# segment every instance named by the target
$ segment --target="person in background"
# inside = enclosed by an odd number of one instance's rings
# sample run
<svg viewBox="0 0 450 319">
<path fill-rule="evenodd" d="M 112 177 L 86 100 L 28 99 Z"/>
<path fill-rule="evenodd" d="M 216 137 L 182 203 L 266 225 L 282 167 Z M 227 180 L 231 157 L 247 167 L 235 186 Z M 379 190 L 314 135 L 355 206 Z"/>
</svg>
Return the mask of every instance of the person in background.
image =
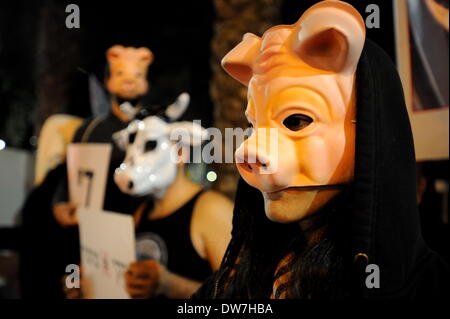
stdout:
<svg viewBox="0 0 450 319">
<path fill-rule="evenodd" d="M 68 264 L 79 264 L 79 243 L 77 221 L 75 213 L 76 207 L 68 201 L 67 178 L 67 168 L 65 162 L 50 171 L 28 197 L 22 209 L 23 226 L 21 230 L 21 260 L 20 267 L 22 291 L 25 298 L 64 298 L 64 293 L 61 284 L 61 279 Z M 53 145 L 59 150 L 46 149 L 45 154 L 51 155 L 56 154 L 60 156 L 60 145 L 65 150 L 66 144 L 70 142 L 103 143 L 112 143 L 112 134 L 126 127 L 129 121 L 141 107 L 142 97 L 148 92 L 149 86 L 147 78 L 148 69 L 153 61 L 153 54 L 148 48 L 125 47 L 116 45 L 106 51 L 107 69 L 105 80 L 105 86 L 110 95 L 110 109 L 107 115 L 91 118 L 81 123 L 73 122 L 62 130 L 58 129 L 58 133 L 64 133 L 64 141 L 60 144 Z M 132 213 L 140 203 L 140 199 L 136 199 L 120 192 L 113 180 L 114 168 L 121 163 L 124 157 L 125 153 L 113 144 L 104 201 L 104 208 L 122 213 Z M 72 140 L 65 141 L 69 135 L 67 129 L 80 125 L 74 134 Z M 52 127 L 58 127 L 63 119 L 55 116 Z M 38 163 L 38 168 L 40 172 L 48 169 L 46 164 Z M 47 261 L 43 265 L 42 260 Z"/>
<path fill-rule="evenodd" d="M 75 134 L 72 143 L 113 143 L 105 194 L 104 209 L 124 213 L 132 213 L 136 207 L 137 203 L 133 198 L 119 191 L 113 180 L 114 169 L 121 163 L 124 157 L 124 152 L 116 147 L 112 140 L 112 134 L 126 127 L 128 123 L 141 108 L 140 99 L 148 92 L 149 86 L 147 79 L 148 67 L 153 63 L 153 54 L 148 48 L 142 48 L 125 47 L 116 45 L 107 50 L 106 56 L 108 63 L 108 70 L 105 85 L 111 96 L 111 109 L 107 115 L 89 119 L 84 122 Z M 77 224 L 76 213 L 76 206 L 68 200 L 67 178 L 55 196 L 53 210 L 55 219 L 63 226 L 72 226 Z"/>
<path fill-rule="evenodd" d="M 61 233 L 61 227 L 54 218 L 51 205 L 53 196 L 60 182 L 65 176 L 67 169 L 65 162 L 67 147 L 83 120 L 78 117 L 65 114 L 56 114 L 49 117 L 44 123 L 39 135 L 35 169 L 35 186 L 27 197 L 21 210 L 21 225 L 13 241 L 17 245 L 20 256 L 20 288 L 23 298 L 33 298 L 37 295 L 43 298 L 55 299 L 63 297 L 59 284 L 60 274 L 65 264 L 58 263 L 66 258 L 63 253 L 77 248 L 64 240 L 66 234 Z M 40 260 L 50 261 L 47 265 L 41 264 Z M 54 251 L 59 251 L 58 260 L 56 260 Z M 46 289 L 39 289 L 45 285 Z M 55 241 L 55 236 L 60 239 Z"/>
<path fill-rule="evenodd" d="M 113 180 L 114 170 L 123 160 L 125 153 L 113 143 L 112 135 L 127 126 L 129 122 L 141 108 L 141 101 L 143 97 L 149 90 L 149 84 L 147 78 L 148 69 L 153 61 L 153 54 L 149 49 L 145 48 L 124 47 L 120 45 L 116 45 L 107 50 L 106 57 L 108 62 L 105 82 L 105 86 L 110 95 L 111 107 L 109 112 L 105 115 L 88 119 L 79 127 L 72 139 L 72 143 L 112 143 L 112 150 L 106 184 L 103 209 L 131 215 L 141 202 L 141 198 L 135 198 L 123 193 L 118 189 Z M 56 275 L 58 279 L 56 284 L 61 289 L 60 279 L 64 276 L 65 267 L 69 264 L 80 264 L 79 236 L 77 224 L 76 207 L 68 198 L 68 186 L 67 173 L 63 170 L 63 175 L 54 193 L 52 201 L 53 205 L 52 209 L 54 219 L 61 229 L 56 229 L 58 240 L 64 243 L 63 251 L 58 255 L 48 259 L 52 264 L 52 269 L 57 268 Z"/>
<path fill-rule="evenodd" d="M 157 110 L 153 110 L 157 115 L 146 114 L 143 118 L 132 121 L 127 128 L 117 132 L 113 135 L 120 148 L 127 151 L 125 159 L 116 170 L 114 178 L 121 191 L 132 196 L 146 196 L 148 200 L 141 204 L 134 214 L 136 230 L 136 242 L 137 262 L 130 264 L 125 274 L 126 289 L 132 299 L 145 299 L 157 297 L 168 298 L 188 298 L 199 288 L 201 284 L 213 271 L 218 269 L 231 236 L 232 202 L 227 198 L 219 193 L 205 189 L 188 178 L 185 171 L 185 164 L 189 157 L 190 147 L 199 147 L 206 136 L 206 130 L 196 123 L 176 121 L 185 110 L 189 101 L 189 95 L 183 92 L 177 100 L 166 109 L 164 114 Z M 89 284 L 81 281 L 81 288 L 65 289 L 67 298 L 89 298 Z M 170 138 L 175 131 L 187 133 L 175 144 Z"/>
<path fill-rule="evenodd" d="M 188 161 L 191 147 L 200 147 L 202 140 L 207 137 L 206 130 L 196 123 L 177 121 L 185 111 L 189 102 L 189 95 L 183 92 L 178 99 L 165 110 L 164 114 L 147 116 L 142 120 L 133 121 L 127 128 L 115 134 L 118 144 L 127 149 L 126 158 L 116 171 L 115 180 L 119 187 L 124 193 L 141 196 L 148 196 L 150 202 L 143 203 L 135 213 L 137 262 L 130 265 L 125 275 L 126 288 L 132 298 L 146 299 L 154 297 L 177 298 L 188 298 L 199 288 L 201 284 L 213 271 L 218 269 L 231 236 L 232 202 L 220 193 L 204 189 L 186 176 L 184 164 Z M 182 131 L 186 134 L 178 139 L 176 144 L 170 139 L 174 133 Z"/>
<path fill-rule="evenodd" d="M 138 299 L 146 299 L 156 297 L 183 299 L 188 298 L 200 287 L 202 282 L 214 271 L 218 269 L 231 236 L 231 225 L 233 205 L 229 199 L 217 192 L 209 190 L 205 190 L 199 185 L 193 182 L 186 176 L 184 164 L 180 163 L 177 168 L 176 176 L 173 182 L 167 189 L 163 198 L 155 199 L 153 205 L 145 203 L 141 205 L 134 215 L 136 227 L 137 254 L 140 260 L 130 265 L 125 275 L 126 288 L 131 298 Z"/>
</svg>

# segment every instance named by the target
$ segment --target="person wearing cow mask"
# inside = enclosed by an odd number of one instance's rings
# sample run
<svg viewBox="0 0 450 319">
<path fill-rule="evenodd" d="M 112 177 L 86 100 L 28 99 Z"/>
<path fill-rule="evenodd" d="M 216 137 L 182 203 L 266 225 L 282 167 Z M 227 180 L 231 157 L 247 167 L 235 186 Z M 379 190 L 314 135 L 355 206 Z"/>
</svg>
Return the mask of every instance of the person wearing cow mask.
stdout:
<svg viewBox="0 0 450 319">
<path fill-rule="evenodd" d="M 187 121 L 181 122 L 176 120 L 184 113 L 189 102 L 189 95 L 183 92 L 175 103 L 166 108 L 163 114 L 146 116 L 141 120 L 133 120 L 127 128 L 114 134 L 117 144 L 126 151 L 125 161 L 115 171 L 115 182 L 124 193 L 135 196 L 148 196 L 150 203 L 143 203 L 135 213 L 137 262 L 130 265 L 125 275 L 126 288 L 132 298 L 143 299 L 155 297 L 178 298 L 188 298 L 198 289 L 202 281 L 218 268 L 231 235 L 232 202 L 224 196 L 214 191 L 206 191 L 199 185 L 191 181 L 186 175 L 184 167 L 189 158 L 189 147 L 198 147 L 207 136 L 206 130 L 196 123 Z"/>
<path fill-rule="evenodd" d="M 233 221 L 233 236 L 219 271 L 207 280 L 194 298 L 271 298 L 338 299 L 355 297 L 374 298 L 396 297 L 400 298 L 437 297 L 448 294 L 449 266 L 425 245 L 420 232 L 418 211 L 415 201 L 415 161 L 413 143 L 401 84 L 394 65 L 380 48 L 365 38 L 365 21 L 352 6 L 344 2 L 330 0 L 320 2 L 308 9 L 295 24 L 276 26 L 267 30 L 261 38 L 247 33 L 241 42 L 223 58 L 222 65 L 229 74 L 248 88 L 248 104 L 245 113 L 254 133 L 236 150 L 235 157 L 241 178 L 237 190 Z"/>
<path fill-rule="evenodd" d="M 112 134 L 126 127 L 141 108 L 140 99 L 148 92 L 149 86 L 147 78 L 148 69 L 154 59 L 151 51 L 144 47 L 138 48 L 115 45 L 107 50 L 106 57 L 108 62 L 105 83 L 105 87 L 110 94 L 111 104 L 110 112 L 105 116 L 100 116 L 86 120 L 76 132 L 71 143 L 113 143 Z M 113 180 L 114 169 L 121 163 L 125 153 L 113 144 L 105 193 L 104 209 L 125 213 L 132 213 L 137 205 L 136 200 L 120 192 Z M 67 180 L 55 196 L 54 215 L 57 221 L 63 226 L 70 226 L 78 224 L 75 213 L 76 208 L 74 204 L 70 203 L 67 196 Z"/>
</svg>

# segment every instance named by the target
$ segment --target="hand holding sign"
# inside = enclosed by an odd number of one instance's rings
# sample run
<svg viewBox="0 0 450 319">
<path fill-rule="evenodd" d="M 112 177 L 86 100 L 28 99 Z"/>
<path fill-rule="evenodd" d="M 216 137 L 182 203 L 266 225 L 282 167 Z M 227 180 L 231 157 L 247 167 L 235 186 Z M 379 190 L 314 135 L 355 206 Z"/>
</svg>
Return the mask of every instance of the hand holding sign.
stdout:
<svg viewBox="0 0 450 319">
<path fill-rule="evenodd" d="M 76 205 L 75 205 L 71 203 L 61 202 L 62 203 L 58 203 L 54 204 L 53 209 L 53 213 L 55 218 L 60 225 L 64 227 L 77 225 L 79 223 L 78 222 L 76 214 Z"/>
<path fill-rule="evenodd" d="M 163 267 L 161 264 L 156 261 L 150 260 L 145 260 L 147 261 L 142 261 L 131 263 L 128 269 L 125 274 L 125 278 L 126 288 L 131 298 L 136 299 L 148 299 L 156 296 L 160 287 L 161 272 Z"/>
</svg>

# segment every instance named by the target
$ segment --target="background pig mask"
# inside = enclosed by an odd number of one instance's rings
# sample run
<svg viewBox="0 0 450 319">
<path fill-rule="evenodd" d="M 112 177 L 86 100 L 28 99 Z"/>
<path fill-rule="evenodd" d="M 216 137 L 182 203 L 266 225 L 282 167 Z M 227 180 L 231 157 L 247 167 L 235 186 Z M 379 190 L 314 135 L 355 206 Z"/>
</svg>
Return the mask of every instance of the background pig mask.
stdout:
<svg viewBox="0 0 450 319">
<path fill-rule="evenodd" d="M 267 30 L 261 38 L 247 33 L 241 42 L 222 59 L 222 66 L 230 75 L 248 87 L 248 102 L 246 113 L 249 123 L 254 127 L 253 133 L 237 150 L 235 154 L 238 170 L 246 182 L 261 191 L 264 197 L 266 214 L 270 220 L 284 223 L 298 221 L 319 209 L 339 192 L 340 186 L 352 182 L 354 167 L 355 137 L 355 72 L 365 39 L 365 28 L 363 19 L 353 7 L 340 1 L 323 1 L 308 9 L 295 24 L 277 26 Z M 269 128 L 276 128 L 276 137 L 270 132 Z M 270 139 L 276 139 L 276 143 L 269 143 Z"/>
<path fill-rule="evenodd" d="M 139 103 L 139 99 L 148 92 L 149 86 L 147 79 L 148 66 L 153 62 L 153 53 L 148 49 L 143 47 L 139 48 L 127 47 L 116 45 L 107 50 L 106 55 L 109 67 L 109 76 L 105 83 L 107 89 L 120 106 L 121 110 L 131 118 L 139 111 L 136 107 Z"/>
</svg>

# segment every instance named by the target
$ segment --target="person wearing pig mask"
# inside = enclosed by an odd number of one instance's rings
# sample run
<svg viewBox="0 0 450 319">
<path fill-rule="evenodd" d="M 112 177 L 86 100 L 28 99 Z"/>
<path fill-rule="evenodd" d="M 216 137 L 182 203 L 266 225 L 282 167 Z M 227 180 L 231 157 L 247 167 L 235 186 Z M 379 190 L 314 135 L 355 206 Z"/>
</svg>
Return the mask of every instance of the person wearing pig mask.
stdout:
<svg viewBox="0 0 450 319">
<path fill-rule="evenodd" d="M 113 143 L 105 193 L 104 206 L 105 210 L 115 211 L 125 213 L 132 213 L 140 201 L 120 192 L 113 180 L 114 169 L 121 163 L 125 155 L 123 151 L 116 147 L 112 140 L 112 134 L 126 127 L 129 122 L 141 108 L 140 100 L 149 91 L 149 84 L 147 78 L 148 69 L 154 59 L 151 51 L 147 48 L 126 47 L 119 45 L 114 45 L 106 51 L 107 64 L 107 71 L 105 82 L 105 87 L 110 94 L 111 102 L 110 112 L 105 116 L 96 117 L 86 120 L 76 132 L 72 142 L 77 143 L 81 142 L 90 143 Z M 62 226 L 72 226 L 78 224 L 75 213 L 76 207 L 68 201 L 67 180 L 65 180 L 64 185 L 59 188 L 54 200 L 53 212 L 56 219 Z"/>
<path fill-rule="evenodd" d="M 334 299 L 357 298 L 443 298 L 449 294 L 449 267 L 443 259 L 427 247 L 421 235 L 416 201 L 414 145 L 400 80 L 394 65 L 381 49 L 365 37 L 364 19 L 352 6 L 342 1 L 329 0 L 317 3 L 305 12 L 295 24 L 275 26 L 261 36 L 246 34 L 241 42 L 222 59 L 222 67 L 233 77 L 248 88 L 248 102 L 245 114 L 254 133 L 236 150 L 235 157 L 241 178 L 236 195 L 233 222 L 233 235 L 219 271 L 205 282 L 193 298 L 265 298 Z"/>
</svg>

